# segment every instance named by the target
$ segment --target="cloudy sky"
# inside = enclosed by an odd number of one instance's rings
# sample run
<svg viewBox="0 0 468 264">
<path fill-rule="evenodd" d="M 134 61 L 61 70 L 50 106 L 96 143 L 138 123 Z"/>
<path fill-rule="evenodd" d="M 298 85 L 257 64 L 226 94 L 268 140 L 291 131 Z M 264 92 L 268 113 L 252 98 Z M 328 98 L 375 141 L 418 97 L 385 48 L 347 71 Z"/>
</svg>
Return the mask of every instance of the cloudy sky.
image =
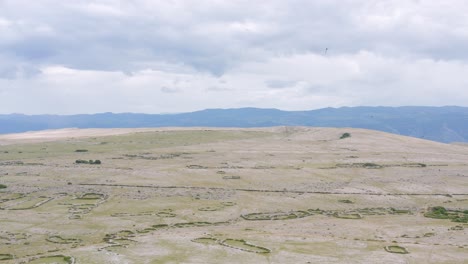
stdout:
<svg viewBox="0 0 468 264">
<path fill-rule="evenodd" d="M 468 2 L 464 0 L 361 0 L 270 0 L 266 1 L 202 0 L 94 0 L 0 0 L 0 114 L 16 113 L 35 114 L 63 114 L 111 112 L 168 113 L 192 111 L 208 108 L 226 108 L 253 107 L 299 110 L 358 105 L 377 106 L 425 105 L 432 106 L 453 105 L 468 106 Z"/>
</svg>

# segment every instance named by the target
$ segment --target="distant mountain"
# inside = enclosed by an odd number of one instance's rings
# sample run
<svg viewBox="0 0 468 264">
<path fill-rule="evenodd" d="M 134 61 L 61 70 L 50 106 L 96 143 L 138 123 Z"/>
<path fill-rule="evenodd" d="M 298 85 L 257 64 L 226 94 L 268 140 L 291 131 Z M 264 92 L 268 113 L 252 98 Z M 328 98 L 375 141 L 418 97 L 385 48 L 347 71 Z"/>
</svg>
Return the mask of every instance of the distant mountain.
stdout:
<svg viewBox="0 0 468 264">
<path fill-rule="evenodd" d="M 0 115 L 0 134 L 13 133 L 37 130 L 66 128 L 70 127 L 83 128 L 123 128 L 175 126 L 182 127 L 200 126 L 213 127 L 254 127 L 287 126 L 343 127 L 366 128 L 442 142 L 468 142 L 468 107 L 447 106 L 443 107 L 426 107 L 412 106 L 410 107 L 354 107 L 328 108 L 306 111 L 283 111 L 276 109 L 243 108 L 237 109 L 209 109 L 190 113 L 172 114 L 166 114 L 104 113 L 88 115 L 70 115 L 66 116 L 56 115 L 24 115 L 20 114 Z"/>
</svg>

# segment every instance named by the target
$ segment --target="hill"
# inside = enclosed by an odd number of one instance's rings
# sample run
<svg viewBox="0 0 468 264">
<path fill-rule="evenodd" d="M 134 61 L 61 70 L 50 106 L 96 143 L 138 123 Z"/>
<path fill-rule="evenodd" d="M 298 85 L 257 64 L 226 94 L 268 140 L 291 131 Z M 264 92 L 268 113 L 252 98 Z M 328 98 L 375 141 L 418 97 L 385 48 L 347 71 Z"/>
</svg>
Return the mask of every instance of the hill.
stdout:
<svg viewBox="0 0 468 264">
<path fill-rule="evenodd" d="M 312 263 L 465 263 L 468 258 L 468 216 L 467 145 L 446 144 L 371 130 L 345 128 L 273 127 L 244 129 L 210 128 L 110 129 L 73 129 L 4 135 L 0 135 L 0 263 Z"/>
<path fill-rule="evenodd" d="M 275 109 L 242 108 L 238 109 L 209 109 L 190 113 L 170 114 L 103 113 L 99 114 L 62 116 L 58 115 L 35 115 L 31 116 L 19 114 L 0 115 L 0 133 L 14 133 L 38 130 L 68 128 L 127 128 L 160 127 L 234 127 L 242 128 L 255 127 L 290 126 L 342 127 L 365 128 L 442 142 L 468 142 L 468 108 L 452 106 L 442 107 L 415 107 L 351 107 L 333 108 L 305 111 L 283 111 Z"/>
</svg>

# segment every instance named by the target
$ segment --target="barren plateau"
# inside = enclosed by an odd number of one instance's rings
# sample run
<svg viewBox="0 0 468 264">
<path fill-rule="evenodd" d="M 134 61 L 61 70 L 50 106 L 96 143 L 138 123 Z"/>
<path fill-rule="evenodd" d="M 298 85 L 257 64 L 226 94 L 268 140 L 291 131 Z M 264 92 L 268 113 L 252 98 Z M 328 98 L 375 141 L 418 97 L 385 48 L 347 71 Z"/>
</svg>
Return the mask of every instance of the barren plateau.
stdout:
<svg viewBox="0 0 468 264">
<path fill-rule="evenodd" d="M 369 130 L 344 128 L 276 127 L 256 129 L 171 128 L 159 129 L 71 129 L 4 135 L 0 135 L 0 263 L 278 263 L 468 263 L 468 144 L 446 144 Z"/>
</svg>

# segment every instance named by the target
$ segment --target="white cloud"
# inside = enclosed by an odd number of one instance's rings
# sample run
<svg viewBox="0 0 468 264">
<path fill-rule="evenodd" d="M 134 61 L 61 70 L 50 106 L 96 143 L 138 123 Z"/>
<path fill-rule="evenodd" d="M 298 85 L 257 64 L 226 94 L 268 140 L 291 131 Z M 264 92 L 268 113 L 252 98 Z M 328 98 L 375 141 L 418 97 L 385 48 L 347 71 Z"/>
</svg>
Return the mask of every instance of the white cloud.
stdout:
<svg viewBox="0 0 468 264">
<path fill-rule="evenodd" d="M 139 0 L 125 1 L 109 0 L 101 1 L 18 0 L 0 2 L 0 113 L 20 112 L 35 113 L 150 112 L 179 112 L 218 107 L 273 107 L 292 110 L 349 105 L 468 105 L 467 81 L 468 71 L 468 4 L 461 0 L 439 1 L 332 1 L 328 0 L 260 1 L 159 1 Z"/>
</svg>

